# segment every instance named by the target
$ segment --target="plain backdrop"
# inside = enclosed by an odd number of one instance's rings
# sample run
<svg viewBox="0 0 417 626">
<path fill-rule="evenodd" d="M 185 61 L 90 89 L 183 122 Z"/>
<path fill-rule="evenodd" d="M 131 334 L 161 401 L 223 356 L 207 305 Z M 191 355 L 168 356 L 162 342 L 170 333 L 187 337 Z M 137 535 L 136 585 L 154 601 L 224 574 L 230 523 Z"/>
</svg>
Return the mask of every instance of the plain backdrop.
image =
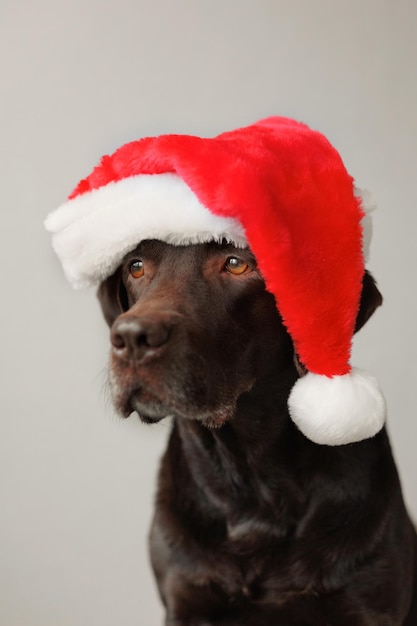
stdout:
<svg viewBox="0 0 417 626">
<path fill-rule="evenodd" d="M 174 131 L 211 136 L 275 113 L 294 117 L 323 132 L 341 153 L 348 168 L 359 184 L 372 190 L 378 202 L 369 267 L 376 277 L 386 301 L 355 341 L 353 362 L 375 374 L 383 387 L 389 407 L 389 429 L 410 512 L 417 518 L 416 398 L 416 297 L 417 61 L 417 5 L 414 0 L 76 0 L 0 0 L 0 19 L 1 337 L 1 402 L 0 623 L 5 626 L 150 626 L 162 624 L 162 613 L 148 562 L 146 540 L 151 514 L 157 466 L 169 429 L 167 423 L 150 428 L 133 418 L 123 422 L 113 415 L 106 393 L 108 334 L 93 291 L 74 292 L 65 281 L 42 220 L 65 199 L 79 179 L 88 174 L 101 155 L 115 150 L 121 143 L 147 135 Z"/>
</svg>

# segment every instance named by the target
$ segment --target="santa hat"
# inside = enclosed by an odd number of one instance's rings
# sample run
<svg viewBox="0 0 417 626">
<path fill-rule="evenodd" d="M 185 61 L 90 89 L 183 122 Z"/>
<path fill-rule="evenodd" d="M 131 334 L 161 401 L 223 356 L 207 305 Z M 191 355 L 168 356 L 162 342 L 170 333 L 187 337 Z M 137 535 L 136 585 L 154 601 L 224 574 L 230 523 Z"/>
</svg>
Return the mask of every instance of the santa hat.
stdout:
<svg viewBox="0 0 417 626">
<path fill-rule="evenodd" d="M 113 273 L 125 255 L 144 239 L 157 239 L 176 245 L 226 240 L 240 247 L 249 245 L 256 258 L 268 290 L 273 294 L 298 356 L 308 373 L 297 381 L 289 397 L 290 416 L 300 430 L 315 443 L 334 445 L 352 443 L 373 436 L 382 428 L 385 417 L 385 402 L 375 379 L 350 365 L 351 344 L 359 305 L 364 269 L 362 220 L 365 211 L 339 155 L 323 135 L 291 119 L 274 117 L 211 139 L 185 135 L 167 135 L 147 138 L 124 145 L 111 156 L 105 156 L 89 176 L 80 182 L 67 201 L 46 219 L 46 228 L 53 233 L 53 244 L 69 280 L 76 288 L 96 284 Z"/>
</svg>

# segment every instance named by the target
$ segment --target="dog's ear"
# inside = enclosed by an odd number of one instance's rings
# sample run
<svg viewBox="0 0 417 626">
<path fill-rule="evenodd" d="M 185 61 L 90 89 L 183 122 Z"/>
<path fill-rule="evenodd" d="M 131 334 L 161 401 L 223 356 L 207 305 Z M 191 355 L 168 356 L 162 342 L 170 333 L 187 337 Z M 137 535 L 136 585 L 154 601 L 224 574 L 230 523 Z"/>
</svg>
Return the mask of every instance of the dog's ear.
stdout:
<svg viewBox="0 0 417 626">
<path fill-rule="evenodd" d="M 100 284 L 97 292 L 97 296 L 101 306 L 104 317 L 109 326 L 113 326 L 112 325 L 118 316 L 129 308 L 126 290 L 123 284 L 121 268 L 118 268 L 114 274 L 113 274 Z"/>
<path fill-rule="evenodd" d="M 364 272 L 363 282 L 360 305 L 355 327 L 355 333 L 365 324 L 375 311 L 382 303 L 383 299 L 381 294 L 378 289 L 375 281 L 372 275 L 367 271 Z"/>
</svg>

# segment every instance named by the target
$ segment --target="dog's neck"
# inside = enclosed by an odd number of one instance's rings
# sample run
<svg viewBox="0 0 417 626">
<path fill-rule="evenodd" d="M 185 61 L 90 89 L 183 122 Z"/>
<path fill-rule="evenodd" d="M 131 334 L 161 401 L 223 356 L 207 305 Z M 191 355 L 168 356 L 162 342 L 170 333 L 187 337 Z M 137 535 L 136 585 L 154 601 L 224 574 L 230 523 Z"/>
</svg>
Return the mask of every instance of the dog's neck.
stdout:
<svg viewBox="0 0 417 626">
<path fill-rule="evenodd" d="M 260 531 L 259 525 L 264 524 L 266 532 L 281 536 L 286 535 L 294 520 L 300 517 L 300 507 L 304 505 L 305 494 L 298 481 L 296 460 L 300 455 L 300 440 L 304 438 L 299 434 L 289 418 L 287 406 L 287 396 L 297 376 L 294 368 L 290 368 L 280 376 L 279 384 L 271 377 L 239 399 L 235 415 L 219 429 L 210 429 L 199 422 L 179 419 L 174 423 L 173 446 L 181 446 L 186 467 L 182 469 L 196 485 L 201 496 L 200 506 L 205 509 L 205 514 L 219 515 L 225 520 L 230 535 L 235 536 L 248 532 L 248 526 L 255 524 Z M 283 520 L 280 526 L 277 519 Z"/>
</svg>

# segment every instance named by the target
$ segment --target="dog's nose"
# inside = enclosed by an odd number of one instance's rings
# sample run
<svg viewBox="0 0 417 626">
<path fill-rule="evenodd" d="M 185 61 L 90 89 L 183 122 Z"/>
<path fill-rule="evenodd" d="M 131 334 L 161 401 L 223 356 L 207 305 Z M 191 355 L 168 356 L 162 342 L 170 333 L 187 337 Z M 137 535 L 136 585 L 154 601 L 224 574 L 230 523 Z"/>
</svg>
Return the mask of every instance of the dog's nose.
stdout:
<svg viewBox="0 0 417 626">
<path fill-rule="evenodd" d="M 120 317 L 113 325 L 111 331 L 111 342 L 117 353 L 126 358 L 140 360 L 149 355 L 157 349 L 167 343 L 170 333 L 168 325 L 164 322 L 148 318 L 126 317 Z"/>
</svg>

